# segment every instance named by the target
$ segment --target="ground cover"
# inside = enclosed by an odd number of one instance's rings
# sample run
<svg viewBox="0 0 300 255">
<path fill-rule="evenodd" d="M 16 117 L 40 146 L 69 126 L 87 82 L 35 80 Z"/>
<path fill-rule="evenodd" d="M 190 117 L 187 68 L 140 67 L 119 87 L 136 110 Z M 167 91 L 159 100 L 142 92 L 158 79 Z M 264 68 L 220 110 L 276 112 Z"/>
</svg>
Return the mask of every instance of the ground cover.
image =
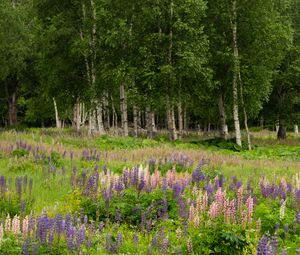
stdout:
<svg viewBox="0 0 300 255">
<path fill-rule="evenodd" d="M 300 175 L 299 138 L 291 135 L 285 143 L 274 142 L 273 133 L 254 133 L 255 151 L 236 151 L 229 143 L 218 145 L 218 141 L 207 142 L 202 139 L 188 138 L 181 142 L 169 143 L 162 136 L 156 140 L 132 138 L 123 138 L 110 136 L 89 138 L 83 135 L 78 137 L 70 131 L 59 132 L 55 130 L 29 130 L 21 132 L 9 131 L 0 133 L 0 186 L 1 194 L 0 213 L 1 217 L 0 230 L 0 254 L 190 254 L 298 254 L 300 246 Z"/>
</svg>

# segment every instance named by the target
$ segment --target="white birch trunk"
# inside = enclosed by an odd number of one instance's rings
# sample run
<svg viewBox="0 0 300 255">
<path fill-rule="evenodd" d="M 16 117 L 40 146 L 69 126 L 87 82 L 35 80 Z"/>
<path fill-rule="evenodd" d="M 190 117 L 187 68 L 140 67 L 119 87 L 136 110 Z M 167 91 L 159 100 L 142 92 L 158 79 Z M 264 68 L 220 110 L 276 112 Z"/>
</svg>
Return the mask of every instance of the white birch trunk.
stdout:
<svg viewBox="0 0 300 255">
<path fill-rule="evenodd" d="M 219 112 L 220 120 L 219 118 L 220 129 L 219 127 L 220 137 L 225 140 L 226 140 L 228 135 L 228 129 L 226 124 L 226 120 L 225 105 L 224 98 L 222 94 L 221 96 L 220 94 L 218 104 L 219 108 Z M 227 131 L 226 129 L 227 127 Z"/>
<path fill-rule="evenodd" d="M 100 101 L 97 105 L 97 122 L 98 130 L 100 135 L 104 135 L 106 133 L 105 130 L 103 120 L 103 111 L 102 104 Z"/>
<path fill-rule="evenodd" d="M 133 108 L 133 114 L 134 130 L 134 136 L 137 137 L 138 137 L 138 109 L 136 105 L 134 105 Z"/>
<path fill-rule="evenodd" d="M 178 105 L 178 124 L 179 138 L 182 139 L 183 131 L 183 111 L 181 102 L 179 102 Z"/>
<path fill-rule="evenodd" d="M 123 133 L 123 134 L 126 138 L 128 135 L 128 124 L 127 107 L 127 100 L 125 90 L 125 84 L 123 83 L 121 83 L 120 88 L 120 98 L 121 114 L 121 118 Z"/>
<path fill-rule="evenodd" d="M 294 126 L 294 132 L 295 134 L 299 134 L 299 132 L 298 125 L 296 123 Z"/>
<path fill-rule="evenodd" d="M 54 107 L 55 113 L 56 127 L 57 128 L 61 128 L 61 122 L 59 118 L 58 110 L 56 101 L 54 97 L 53 98 Z"/>
<path fill-rule="evenodd" d="M 237 15 L 236 4 L 236 0 L 233 0 L 232 5 L 232 26 L 233 46 L 234 65 L 233 78 L 233 115 L 235 131 L 236 141 L 237 145 L 242 146 L 241 136 L 240 125 L 239 117 L 238 96 L 238 83 L 239 63 L 239 54 L 237 44 Z"/>
</svg>

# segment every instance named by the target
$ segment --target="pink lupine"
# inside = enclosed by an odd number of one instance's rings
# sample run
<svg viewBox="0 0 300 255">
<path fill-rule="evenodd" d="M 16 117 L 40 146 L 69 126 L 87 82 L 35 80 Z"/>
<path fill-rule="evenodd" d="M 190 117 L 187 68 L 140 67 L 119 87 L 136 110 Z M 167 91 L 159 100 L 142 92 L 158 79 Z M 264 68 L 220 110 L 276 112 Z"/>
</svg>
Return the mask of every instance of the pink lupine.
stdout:
<svg viewBox="0 0 300 255">
<path fill-rule="evenodd" d="M 182 235 L 182 230 L 179 228 L 177 228 L 175 232 L 176 232 L 176 237 L 179 241 L 181 239 Z"/>
<path fill-rule="evenodd" d="M 193 221 L 193 220 L 195 213 L 195 208 L 193 204 L 191 204 L 189 210 L 189 222 L 192 223 Z"/>
<path fill-rule="evenodd" d="M 215 201 L 211 204 L 209 212 L 210 219 L 211 217 L 212 219 L 217 217 L 219 214 L 219 207 L 217 202 Z"/>
<path fill-rule="evenodd" d="M 187 249 L 188 253 L 193 253 L 193 249 L 192 240 L 189 238 L 187 241 Z"/>
<path fill-rule="evenodd" d="M 20 233 L 20 219 L 17 215 L 15 216 L 14 217 L 12 221 L 12 233 L 16 235 Z"/>
<path fill-rule="evenodd" d="M 208 206 L 208 197 L 207 192 L 205 192 L 202 198 L 202 204 L 201 213 L 204 213 L 206 210 Z"/>
<path fill-rule="evenodd" d="M 283 188 L 284 192 L 287 192 L 287 189 L 288 185 L 286 179 L 283 177 L 282 176 L 280 183 L 281 187 Z"/>
<path fill-rule="evenodd" d="M 1 222 L 0 225 L 0 243 L 3 238 L 4 236 L 4 228 Z"/>
<path fill-rule="evenodd" d="M 244 229 L 245 228 L 246 228 L 248 221 L 248 210 L 246 209 L 247 210 L 242 210 L 241 213 L 241 223 Z"/>
<path fill-rule="evenodd" d="M 226 195 L 226 191 L 222 191 L 222 188 L 218 188 L 218 189 L 215 195 L 215 200 L 217 203 L 220 210 L 224 209 L 223 208 L 224 203 L 225 201 Z"/>
<path fill-rule="evenodd" d="M 226 199 L 224 205 L 224 217 L 225 223 L 229 223 L 227 224 L 234 222 L 235 220 L 236 211 L 235 206 L 235 200 L 232 200 Z"/>
<path fill-rule="evenodd" d="M 248 223 L 251 223 L 252 222 L 252 218 L 254 205 L 253 198 L 250 196 L 249 196 L 246 201 L 247 213 L 247 219 Z"/>
<path fill-rule="evenodd" d="M 7 232 L 11 230 L 11 219 L 9 213 L 6 218 L 5 225 L 5 231 L 7 231 Z"/>
<path fill-rule="evenodd" d="M 22 232 L 25 237 L 28 233 L 29 231 L 29 219 L 28 215 L 23 219 L 22 226 Z"/>
</svg>

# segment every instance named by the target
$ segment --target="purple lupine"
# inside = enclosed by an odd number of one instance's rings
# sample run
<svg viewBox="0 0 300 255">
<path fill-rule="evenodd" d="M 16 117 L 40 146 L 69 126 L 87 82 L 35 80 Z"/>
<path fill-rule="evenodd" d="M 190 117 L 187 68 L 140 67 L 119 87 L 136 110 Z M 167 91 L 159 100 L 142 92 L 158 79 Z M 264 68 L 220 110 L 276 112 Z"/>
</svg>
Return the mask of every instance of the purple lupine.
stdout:
<svg viewBox="0 0 300 255">
<path fill-rule="evenodd" d="M 295 192 L 295 196 L 296 200 L 300 201 L 300 189 L 297 189 Z"/>
<path fill-rule="evenodd" d="M 67 231 L 67 247 L 70 252 L 74 251 L 75 250 L 76 250 L 74 239 L 76 232 L 76 228 L 71 226 L 70 226 Z"/>
<path fill-rule="evenodd" d="M 289 226 L 290 225 L 286 224 L 285 223 L 284 228 L 285 235 L 287 235 L 289 231 Z"/>
<path fill-rule="evenodd" d="M 53 230 L 49 232 L 48 237 L 48 246 L 51 247 L 52 247 L 52 246 L 54 239 L 54 231 Z"/>
<path fill-rule="evenodd" d="M 44 244 L 46 243 L 47 230 L 48 220 L 48 216 L 45 214 L 44 214 L 39 218 L 38 223 L 38 236 L 41 243 Z"/>
<path fill-rule="evenodd" d="M 20 213 L 23 214 L 24 214 L 25 210 L 26 203 L 26 199 L 21 199 L 20 204 Z"/>
<path fill-rule="evenodd" d="M 93 244 L 92 245 L 92 241 L 89 237 L 86 241 L 86 246 L 89 250 L 91 248 Z"/>
<path fill-rule="evenodd" d="M 179 211 L 179 216 L 184 219 L 187 217 L 186 209 L 186 205 L 183 199 L 181 198 L 178 199 Z"/>
<path fill-rule="evenodd" d="M 22 255 L 29 255 L 29 251 L 30 241 L 29 239 L 25 239 L 24 243 L 22 245 Z"/>
<path fill-rule="evenodd" d="M 139 238 L 137 234 L 134 234 L 133 238 L 133 242 L 135 246 L 138 246 L 139 240 Z"/>
<path fill-rule="evenodd" d="M 85 230 L 85 225 L 82 225 L 78 231 L 77 234 L 77 242 L 80 247 L 84 242 L 86 229 Z"/>
<path fill-rule="evenodd" d="M 146 184 L 145 182 L 144 175 L 145 174 L 141 174 L 140 181 L 139 182 L 138 189 L 139 193 L 143 190 Z"/>
<path fill-rule="evenodd" d="M 168 178 L 164 177 L 162 183 L 162 189 L 163 193 L 166 193 L 167 189 L 167 179 Z"/>
<path fill-rule="evenodd" d="M 105 163 L 103 166 L 103 171 L 106 176 L 107 173 L 107 167 Z"/>
<path fill-rule="evenodd" d="M 117 223 L 120 224 L 121 218 L 121 213 L 119 208 L 116 208 L 116 217 L 115 218 Z"/>
<path fill-rule="evenodd" d="M 17 192 L 20 197 L 22 193 L 22 177 L 16 177 L 15 182 L 16 192 Z"/>
<path fill-rule="evenodd" d="M 110 251 L 111 250 L 112 242 L 112 234 L 108 233 L 106 236 L 106 242 L 105 246 L 107 251 Z"/>
<path fill-rule="evenodd" d="M 32 177 L 29 181 L 29 193 L 31 196 L 32 193 L 33 181 Z"/>
<path fill-rule="evenodd" d="M 169 239 L 168 238 L 164 238 L 166 239 L 163 239 L 162 246 L 162 254 L 164 255 L 168 254 L 169 243 Z"/>
<path fill-rule="evenodd" d="M 31 244 L 31 253 L 29 254 L 36 255 L 38 254 L 38 247 L 37 242 L 36 244 L 35 242 Z"/>
<path fill-rule="evenodd" d="M 120 231 L 117 235 L 116 240 L 117 247 L 120 248 L 122 245 L 123 241 L 123 237 L 121 232 Z"/>
<path fill-rule="evenodd" d="M 297 212 L 296 215 L 296 223 L 299 224 L 300 224 L 300 212 Z"/>
<path fill-rule="evenodd" d="M 265 236 L 264 235 L 258 243 L 257 250 L 257 255 L 265 255 L 267 254 L 268 238 Z"/>
<path fill-rule="evenodd" d="M 121 193 L 122 192 L 124 188 L 123 185 L 122 178 L 120 178 L 116 183 L 115 181 L 115 185 L 113 186 L 115 186 L 115 190 L 119 193 Z"/>
<path fill-rule="evenodd" d="M 275 255 L 276 254 L 278 253 L 278 237 L 276 236 L 272 236 L 271 239 L 271 243 L 272 249 Z"/>
<path fill-rule="evenodd" d="M 55 214 L 55 227 L 56 233 L 61 234 L 64 230 L 65 226 L 62 215 L 61 214 L 57 214 L 56 216 Z"/>
<path fill-rule="evenodd" d="M 213 193 L 213 189 L 210 183 L 208 183 L 204 188 L 204 190 L 208 193 L 206 194 L 211 195 Z"/>
<path fill-rule="evenodd" d="M 176 198 L 178 198 L 181 192 L 181 187 L 179 183 L 175 183 L 173 186 L 173 196 Z"/>
<path fill-rule="evenodd" d="M 28 182 L 28 178 L 26 174 L 23 179 L 23 187 L 25 193 L 26 191 Z"/>
<path fill-rule="evenodd" d="M 102 222 L 100 222 L 99 227 L 99 232 L 102 233 L 104 228 L 104 223 Z"/>
<path fill-rule="evenodd" d="M 192 181 L 196 183 L 200 183 L 199 182 L 204 180 L 205 178 L 204 174 L 200 171 L 200 167 L 199 166 L 193 171 L 192 176 Z"/>
</svg>

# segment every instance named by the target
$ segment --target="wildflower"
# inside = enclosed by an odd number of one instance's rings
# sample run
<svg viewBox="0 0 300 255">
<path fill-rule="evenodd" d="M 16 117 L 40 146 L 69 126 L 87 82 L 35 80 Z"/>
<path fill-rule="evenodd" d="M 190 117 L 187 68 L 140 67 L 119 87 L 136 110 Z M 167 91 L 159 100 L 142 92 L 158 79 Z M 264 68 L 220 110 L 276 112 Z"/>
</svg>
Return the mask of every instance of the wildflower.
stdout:
<svg viewBox="0 0 300 255">
<path fill-rule="evenodd" d="M 250 196 L 249 196 L 246 201 L 247 213 L 247 219 L 248 223 L 251 223 L 252 222 L 253 208 L 254 207 L 253 198 Z"/>
<path fill-rule="evenodd" d="M 193 253 L 193 247 L 192 240 L 189 238 L 187 241 L 187 249 L 188 253 Z"/>
<path fill-rule="evenodd" d="M 18 216 L 17 215 L 15 216 L 14 217 L 12 221 L 12 231 L 16 236 L 19 232 L 20 234 L 20 220 Z"/>
<path fill-rule="evenodd" d="M 210 218 L 212 218 L 212 219 L 217 217 L 219 213 L 219 207 L 217 202 L 215 200 L 211 205 L 209 211 Z"/>
<path fill-rule="evenodd" d="M 11 219 L 9 214 L 8 214 L 5 221 L 5 231 L 9 232 L 11 229 Z"/>
<path fill-rule="evenodd" d="M 279 215 L 281 221 L 285 216 L 286 204 L 286 200 L 285 200 L 283 201 L 282 201 L 280 209 L 280 217 Z"/>
<path fill-rule="evenodd" d="M 1 242 L 4 236 L 4 229 L 2 223 L 0 223 L 0 242 Z"/>
<path fill-rule="evenodd" d="M 237 209 L 240 210 L 241 210 L 243 199 L 243 186 L 241 186 L 238 188 L 237 195 Z"/>
</svg>

